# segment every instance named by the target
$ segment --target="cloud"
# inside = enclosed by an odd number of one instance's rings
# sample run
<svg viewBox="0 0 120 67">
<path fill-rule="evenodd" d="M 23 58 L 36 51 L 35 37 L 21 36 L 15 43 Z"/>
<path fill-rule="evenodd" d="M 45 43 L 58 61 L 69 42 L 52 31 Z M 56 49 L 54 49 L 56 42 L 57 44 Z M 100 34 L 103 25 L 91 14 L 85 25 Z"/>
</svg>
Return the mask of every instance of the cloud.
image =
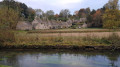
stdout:
<svg viewBox="0 0 120 67">
<path fill-rule="evenodd" d="M 84 0 L 60 0 L 59 3 L 66 5 L 78 3 L 80 3 Z"/>
<path fill-rule="evenodd" d="M 83 0 L 57 0 L 53 3 L 52 4 L 52 5 L 62 9 L 64 9 L 69 8 L 67 9 L 71 8 L 75 8 L 72 6 L 79 4 L 83 2 Z"/>
<path fill-rule="evenodd" d="M 108 2 L 108 0 L 103 0 L 105 1 L 101 0 L 16 0 L 18 1 L 26 4 L 30 7 L 34 8 L 35 9 L 42 9 L 43 11 L 52 10 L 56 13 L 59 13 L 61 11 L 59 10 L 65 9 L 69 9 L 71 12 L 72 13 L 77 10 L 82 9 L 80 8 L 85 8 L 90 7 L 92 9 L 97 9 L 103 7 L 104 4 Z M 0 0 L 1 1 L 3 0 Z"/>
</svg>

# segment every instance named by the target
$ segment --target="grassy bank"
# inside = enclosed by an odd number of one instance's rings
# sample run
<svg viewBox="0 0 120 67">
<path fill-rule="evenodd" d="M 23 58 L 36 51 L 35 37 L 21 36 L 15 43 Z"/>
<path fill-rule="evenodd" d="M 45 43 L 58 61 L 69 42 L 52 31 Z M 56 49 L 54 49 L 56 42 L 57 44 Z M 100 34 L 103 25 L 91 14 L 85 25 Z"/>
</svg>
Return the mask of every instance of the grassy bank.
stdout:
<svg viewBox="0 0 120 67">
<path fill-rule="evenodd" d="M 99 32 L 83 33 L 57 33 L 58 34 L 54 33 L 27 33 L 30 31 L 14 31 L 14 35 L 7 34 L 7 38 L 9 35 L 10 37 L 0 45 L 1 48 L 21 48 L 19 49 L 26 48 L 33 48 L 37 49 L 42 48 L 55 48 L 59 49 L 61 48 L 65 49 L 67 48 L 72 49 L 76 48 L 83 49 L 85 48 L 102 49 L 102 47 L 106 48 L 107 49 L 117 49 L 119 48 L 116 48 L 120 46 L 120 36 L 119 32 Z M 9 40 L 9 38 L 12 39 L 14 40 Z M 75 35 L 78 34 L 77 36 Z"/>
<path fill-rule="evenodd" d="M 93 29 L 95 28 L 91 29 L 93 28 L 89 28 L 85 29 L 65 29 L 51 30 L 36 30 L 28 31 L 28 33 L 83 33 L 96 32 L 113 32 L 118 31 L 116 32 L 120 31 L 120 29 L 112 30 L 114 29 L 101 29 L 97 28 L 99 29 Z"/>
</svg>

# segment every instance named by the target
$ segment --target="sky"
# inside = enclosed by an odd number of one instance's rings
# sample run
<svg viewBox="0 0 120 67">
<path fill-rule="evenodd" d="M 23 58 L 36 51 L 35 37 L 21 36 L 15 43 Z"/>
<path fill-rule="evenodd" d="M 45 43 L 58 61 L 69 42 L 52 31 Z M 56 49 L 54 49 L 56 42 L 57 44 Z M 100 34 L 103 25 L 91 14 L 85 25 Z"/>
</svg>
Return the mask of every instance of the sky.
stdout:
<svg viewBox="0 0 120 67">
<path fill-rule="evenodd" d="M 23 3 L 25 3 L 28 7 L 32 7 L 34 9 L 41 9 L 45 12 L 48 10 L 52 10 L 56 13 L 58 13 L 63 9 L 69 9 L 72 15 L 75 11 L 82 9 L 80 8 L 85 8 L 90 7 L 91 11 L 92 9 L 96 9 L 95 10 L 104 6 L 104 4 L 105 4 L 109 1 L 107 0 L 16 0 Z"/>
</svg>

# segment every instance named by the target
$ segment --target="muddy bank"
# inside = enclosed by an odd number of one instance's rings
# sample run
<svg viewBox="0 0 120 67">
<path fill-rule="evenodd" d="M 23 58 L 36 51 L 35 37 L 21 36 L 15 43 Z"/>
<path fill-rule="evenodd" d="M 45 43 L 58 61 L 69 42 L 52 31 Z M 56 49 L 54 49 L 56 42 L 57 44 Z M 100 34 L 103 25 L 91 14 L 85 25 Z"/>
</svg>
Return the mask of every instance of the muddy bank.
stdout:
<svg viewBox="0 0 120 67">
<path fill-rule="evenodd" d="M 34 45 L 24 46 L 26 45 L 13 46 L 9 45 L 11 46 L 0 46 L 0 49 L 47 49 L 45 50 L 52 49 L 61 49 L 74 50 L 120 50 L 120 46 L 114 47 L 116 46 L 78 46 L 70 45 L 72 46 L 64 45 L 54 45 L 56 46 L 50 45 L 43 45 L 45 46 L 38 45 Z"/>
</svg>

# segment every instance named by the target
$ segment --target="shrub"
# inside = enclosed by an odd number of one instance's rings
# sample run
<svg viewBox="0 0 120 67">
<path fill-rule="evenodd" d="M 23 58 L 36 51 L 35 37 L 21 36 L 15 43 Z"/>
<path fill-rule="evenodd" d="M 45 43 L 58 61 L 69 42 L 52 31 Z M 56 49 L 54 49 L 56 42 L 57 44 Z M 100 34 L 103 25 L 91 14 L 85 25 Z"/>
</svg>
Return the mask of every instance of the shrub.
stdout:
<svg viewBox="0 0 120 67">
<path fill-rule="evenodd" d="M 114 46 L 118 46 L 120 43 L 120 36 L 118 34 L 114 33 L 112 35 L 107 38 L 107 39 L 111 45 L 112 44 Z"/>
<path fill-rule="evenodd" d="M 14 32 L 6 30 L 0 30 L 0 44 L 3 44 L 5 42 L 14 42 L 15 40 Z"/>
<path fill-rule="evenodd" d="M 56 37 L 55 40 L 55 42 L 63 42 L 64 41 L 63 37 Z"/>
</svg>

